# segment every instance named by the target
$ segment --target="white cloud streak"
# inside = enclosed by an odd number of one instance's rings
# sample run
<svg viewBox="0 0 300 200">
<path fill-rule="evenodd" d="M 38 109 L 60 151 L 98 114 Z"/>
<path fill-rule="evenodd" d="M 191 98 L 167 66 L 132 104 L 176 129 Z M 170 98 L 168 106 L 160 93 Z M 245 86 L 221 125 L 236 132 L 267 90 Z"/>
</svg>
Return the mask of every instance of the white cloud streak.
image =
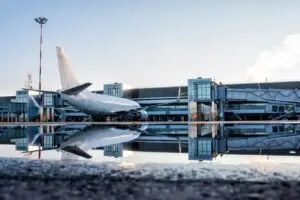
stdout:
<svg viewBox="0 0 300 200">
<path fill-rule="evenodd" d="M 267 79 L 272 81 L 284 78 L 284 79 L 288 79 L 290 77 L 280 77 L 284 74 L 280 74 L 281 70 L 287 69 L 295 69 L 300 68 L 300 34 L 295 34 L 289 35 L 278 45 L 273 48 L 264 50 L 259 53 L 254 63 L 248 70 L 246 77 L 248 81 L 263 81 Z"/>
</svg>

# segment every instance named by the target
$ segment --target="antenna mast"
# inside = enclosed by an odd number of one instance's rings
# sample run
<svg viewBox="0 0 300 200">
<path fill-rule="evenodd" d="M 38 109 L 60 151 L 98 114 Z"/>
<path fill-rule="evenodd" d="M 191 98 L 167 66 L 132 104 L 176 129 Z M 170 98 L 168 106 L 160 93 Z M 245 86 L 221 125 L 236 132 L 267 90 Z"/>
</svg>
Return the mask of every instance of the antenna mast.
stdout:
<svg viewBox="0 0 300 200">
<path fill-rule="evenodd" d="M 31 73 L 28 73 L 27 76 L 27 80 L 25 82 L 25 88 L 28 89 L 33 89 L 32 84 L 32 77 Z"/>
</svg>

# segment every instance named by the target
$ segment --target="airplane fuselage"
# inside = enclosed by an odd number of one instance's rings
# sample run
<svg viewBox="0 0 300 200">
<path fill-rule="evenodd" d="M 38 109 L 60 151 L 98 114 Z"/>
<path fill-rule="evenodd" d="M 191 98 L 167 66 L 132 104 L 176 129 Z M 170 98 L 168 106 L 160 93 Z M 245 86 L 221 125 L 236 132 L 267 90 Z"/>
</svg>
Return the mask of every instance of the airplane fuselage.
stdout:
<svg viewBox="0 0 300 200">
<path fill-rule="evenodd" d="M 111 96 L 93 93 L 87 90 L 83 91 L 77 95 L 70 95 L 60 94 L 61 99 L 65 100 L 71 105 L 77 109 L 82 111 L 87 114 L 94 116 L 112 115 L 113 114 L 117 112 L 135 110 L 140 108 L 140 105 L 136 102 L 128 99 Z"/>
</svg>

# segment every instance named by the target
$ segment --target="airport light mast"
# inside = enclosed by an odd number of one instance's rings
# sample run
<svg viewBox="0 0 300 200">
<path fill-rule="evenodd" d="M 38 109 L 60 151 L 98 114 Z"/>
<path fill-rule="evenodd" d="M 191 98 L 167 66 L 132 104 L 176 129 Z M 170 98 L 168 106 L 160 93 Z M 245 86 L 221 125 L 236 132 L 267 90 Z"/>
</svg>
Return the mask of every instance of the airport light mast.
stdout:
<svg viewBox="0 0 300 200">
<path fill-rule="evenodd" d="M 47 23 L 48 19 L 44 17 L 37 17 L 39 18 L 35 18 L 36 23 L 40 24 L 40 48 L 39 65 L 39 103 L 41 107 L 42 105 L 41 88 L 41 82 L 42 66 L 42 37 L 43 29 L 43 25 Z M 40 117 L 39 121 L 42 121 L 42 112 L 40 113 Z"/>
<path fill-rule="evenodd" d="M 43 26 L 48 20 L 47 18 L 43 17 L 37 17 L 39 18 L 35 18 L 35 22 L 39 24 L 40 24 L 40 48 L 39 65 L 39 103 L 41 107 L 42 105 L 41 88 L 41 83 L 42 65 L 42 40 Z M 39 145 L 38 157 L 40 160 L 41 156 L 41 147 L 42 139 L 40 139 Z M 42 122 L 43 116 L 43 107 L 42 109 L 39 114 L 40 114 L 39 121 Z M 43 126 L 41 124 L 40 128 L 40 131 L 43 131 Z"/>
</svg>

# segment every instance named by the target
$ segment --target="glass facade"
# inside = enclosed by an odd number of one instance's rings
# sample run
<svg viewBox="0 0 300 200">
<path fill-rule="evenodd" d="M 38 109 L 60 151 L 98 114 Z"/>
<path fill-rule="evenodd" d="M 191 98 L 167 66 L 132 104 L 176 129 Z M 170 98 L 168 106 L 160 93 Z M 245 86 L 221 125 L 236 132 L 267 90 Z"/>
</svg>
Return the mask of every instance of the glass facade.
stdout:
<svg viewBox="0 0 300 200">
<path fill-rule="evenodd" d="M 9 143 L 14 139 L 21 138 L 25 137 L 25 130 L 24 128 L 14 127 L 2 127 L 4 126 L 0 127 L 0 141 L 5 143 Z"/>
<path fill-rule="evenodd" d="M 123 94 L 125 98 L 130 98 L 143 99 L 152 98 L 171 97 L 177 97 L 178 95 L 178 91 L 179 87 L 163 87 L 159 88 L 149 88 L 135 89 L 125 90 Z M 187 88 L 186 86 L 182 86 L 180 87 L 182 98 L 187 96 Z"/>
<path fill-rule="evenodd" d="M 190 79 L 192 80 L 188 80 L 188 96 L 189 100 L 207 100 L 211 99 L 211 79 Z"/>
<path fill-rule="evenodd" d="M 28 138 L 17 138 L 19 139 L 15 139 L 15 144 L 16 150 L 21 151 L 27 151 L 28 149 Z"/>
<path fill-rule="evenodd" d="M 198 84 L 197 87 L 198 96 L 196 97 L 199 99 L 210 99 L 211 97 L 211 88 L 210 84 Z"/>
<path fill-rule="evenodd" d="M 8 110 L 8 108 L 9 104 L 5 103 L 0 103 L 0 112 L 7 112 Z"/>
<path fill-rule="evenodd" d="M 52 93 L 44 93 L 43 96 L 43 105 L 46 106 L 54 106 L 53 95 Z"/>
<path fill-rule="evenodd" d="M 198 143 L 198 155 L 209 156 L 213 155 L 212 154 L 212 140 L 199 140 Z"/>
<path fill-rule="evenodd" d="M 189 137 L 188 146 L 188 156 L 189 160 L 211 160 L 213 157 L 214 150 L 213 147 L 213 141 L 210 139 L 209 139 L 190 138 Z"/>
<path fill-rule="evenodd" d="M 209 105 L 204 104 L 200 103 L 198 103 L 198 112 L 202 113 L 206 116 L 204 116 L 205 120 L 208 120 L 207 114 L 208 116 L 211 112 L 211 106 Z"/>
<path fill-rule="evenodd" d="M 21 103 L 28 103 L 28 97 L 29 99 L 28 91 L 17 91 L 16 94 L 16 102 Z"/>
<path fill-rule="evenodd" d="M 117 97 L 122 97 L 123 95 L 123 85 L 120 83 L 115 83 L 113 84 L 105 84 L 104 87 L 104 94 Z"/>
<path fill-rule="evenodd" d="M 199 134 L 199 135 L 204 136 L 210 134 L 212 131 L 212 126 L 210 125 L 205 124 L 207 125 L 198 125 L 200 126 L 198 130 L 200 131 Z"/>
<path fill-rule="evenodd" d="M 114 145 L 106 146 L 104 148 L 104 156 L 120 157 L 124 156 L 123 155 L 123 144 L 118 144 Z"/>
<path fill-rule="evenodd" d="M 26 120 L 26 113 L 28 109 L 26 103 L 7 102 L 0 102 L 0 121 L 10 122 L 14 121 L 18 121 L 21 122 Z"/>
<path fill-rule="evenodd" d="M 45 135 L 43 138 L 43 148 L 46 149 L 52 149 L 53 147 L 53 141 L 54 139 L 52 135 Z"/>
</svg>

